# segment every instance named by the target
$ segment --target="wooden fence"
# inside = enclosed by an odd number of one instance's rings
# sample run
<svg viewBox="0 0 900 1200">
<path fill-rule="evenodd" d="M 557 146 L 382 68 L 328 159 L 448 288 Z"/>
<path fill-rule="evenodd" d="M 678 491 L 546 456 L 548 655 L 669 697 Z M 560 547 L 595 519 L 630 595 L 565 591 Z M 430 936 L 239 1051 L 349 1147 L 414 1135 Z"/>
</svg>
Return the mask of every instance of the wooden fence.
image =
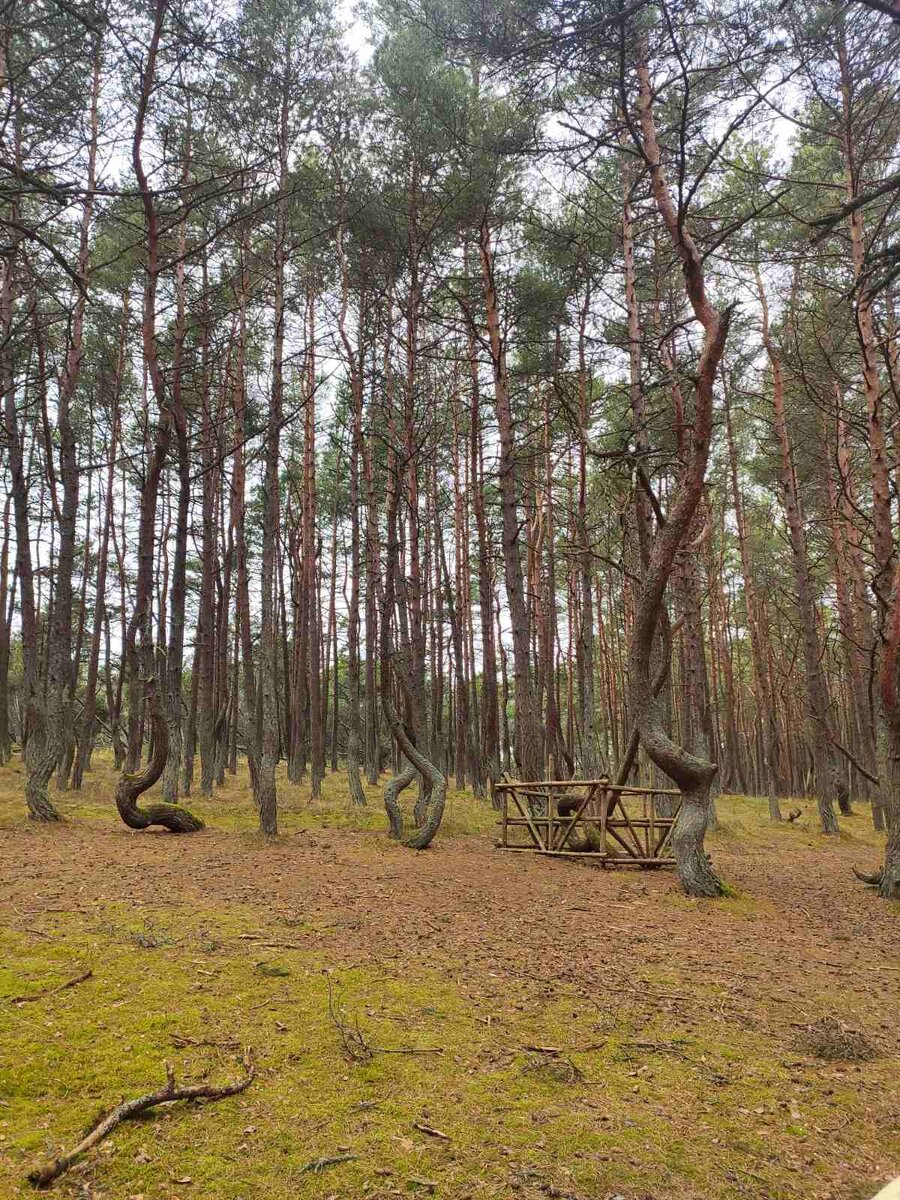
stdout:
<svg viewBox="0 0 900 1200">
<path fill-rule="evenodd" d="M 578 780 L 523 782 L 505 779 L 494 785 L 494 792 L 500 801 L 500 834 L 497 845 L 505 850 L 526 851 L 549 855 L 596 859 L 605 865 L 647 868 L 674 865 L 671 847 L 672 832 L 681 803 L 680 792 L 670 789 L 654 789 L 615 785 L 602 778 L 594 780 Z M 668 797 L 666 816 L 658 812 L 657 797 Z"/>
</svg>

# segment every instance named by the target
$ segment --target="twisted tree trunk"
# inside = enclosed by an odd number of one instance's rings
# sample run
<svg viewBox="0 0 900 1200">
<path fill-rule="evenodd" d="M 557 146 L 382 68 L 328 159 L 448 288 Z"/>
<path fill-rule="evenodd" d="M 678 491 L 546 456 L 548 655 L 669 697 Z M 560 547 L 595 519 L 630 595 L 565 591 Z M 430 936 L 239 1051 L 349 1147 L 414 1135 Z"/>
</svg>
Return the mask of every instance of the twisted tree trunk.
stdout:
<svg viewBox="0 0 900 1200">
<path fill-rule="evenodd" d="M 415 849 L 424 849 L 430 844 L 441 823 L 446 795 L 446 778 L 418 746 L 416 738 L 418 730 L 415 724 L 416 709 L 410 687 L 412 671 L 406 661 L 410 639 L 409 630 L 404 636 L 404 654 L 398 654 L 394 648 L 392 629 L 397 598 L 400 542 L 398 524 L 398 513 L 402 483 L 400 466 L 395 447 L 395 425 L 391 411 L 391 388 L 387 387 L 388 423 L 391 435 L 387 461 L 386 530 L 385 576 L 381 604 L 380 667 L 381 705 L 387 726 L 399 753 L 408 763 L 386 786 L 384 800 L 392 837 Z M 399 794 L 419 776 L 420 793 L 416 806 L 417 830 L 407 838 L 403 838 L 403 818 L 399 803 Z M 407 725 L 400 717 L 393 702 L 392 691 L 395 677 L 403 695 Z"/>
<path fill-rule="evenodd" d="M 162 698 L 159 693 L 153 642 L 151 603 L 152 596 L 156 515 L 161 475 L 171 440 L 171 417 L 157 352 L 155 313 L 159 266 L 159 225 L 153 197 L 143 165 L 141 151 L 148 106 L 153 89 L 155 70 L 168 0 L 156 0 L 154 24 L 142 77 L 131 159 L 143 204 L 147 238 L 147 255 L 142 328 L 144 357 L 159 414 L 153 446 L 140 490 L 137 576 L 135 605 L 126 635 L 126 659 L 133 684 L 143 683 L 143 696 L 152 726 L 152 755 L 144 771 L 126 770 L 121 776 L 116 793 L 116 804 L 124 823 L 139 830 L 158 823 L 173 832 L 189 832 L 202 828 L 202 821 L 177 805 L 157 804 L 141 810 L 137 799 L 157 782 L 165 765 L 169 748 L 168 726 Z"/>
<path fill-rule="evenodd" d="M 719 314 L 708 298 L 701 255 L 672 199 L 664 173 L 653 111 L 653 92 L 647 63 L 637 62 L 642 149 L 649 168 L 653 198 L 680 261 L 688 301 L 704 332 L 703 347 L 696 371 L 694 421 L 687 443 L 685 464 L 672 495 L 665 521 L 655 533 L 635 600 L 634 622 L 628 657 L 628 695 L 632 719 L 648 757 L 676 783 L 682 794 L 682 808 L 672 837 L 679 879 L 688 894 L 711 896 L 722 894 L 723 886 L 703 852 L 711 785 L 717 766 L 678 747 L 666 734 L 661 706 L 653 691 L 650 669 L 652 649 L 667 586 L 678 553 L 702 496 L 712 431 L 714 381 L 724 351 L 731 311 Z"/>
</svg>

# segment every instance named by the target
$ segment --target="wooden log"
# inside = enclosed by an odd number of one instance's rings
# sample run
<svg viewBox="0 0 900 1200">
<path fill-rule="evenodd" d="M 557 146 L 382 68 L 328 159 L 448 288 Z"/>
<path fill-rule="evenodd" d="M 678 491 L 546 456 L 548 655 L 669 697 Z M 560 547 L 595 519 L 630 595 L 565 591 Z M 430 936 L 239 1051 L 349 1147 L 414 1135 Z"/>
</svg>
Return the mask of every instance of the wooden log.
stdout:
<svg viewBox="0 0 900 1200">
<path fill-rule="evenodd" d="M 674 857 L 639 857 L 631 855 L 603 854 L 599 851 L 591 850 L 576 851 L 572 850 L 559 850 L 549 851 L 528 846 L 516 845 L 511 844 L 504 847 L 497 843 L 495 848 L 502 848 L 514 852 L 525 852 L 533 854 L 539 854 L 546 857 L 568 857 L 588 858 L 612 865 L 629 866 L 672 866 L 676 863 Z"/>
</svg>

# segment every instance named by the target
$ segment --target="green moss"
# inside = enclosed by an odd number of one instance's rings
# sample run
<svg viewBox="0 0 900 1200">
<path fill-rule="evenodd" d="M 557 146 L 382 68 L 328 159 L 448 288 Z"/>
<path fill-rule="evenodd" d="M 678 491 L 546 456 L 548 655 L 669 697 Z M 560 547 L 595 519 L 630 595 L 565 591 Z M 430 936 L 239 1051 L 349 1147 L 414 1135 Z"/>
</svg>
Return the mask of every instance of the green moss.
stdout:
<svg viewBox="0 0 900 1200">
<path fill-rule="evenodd" d="M 293 1200 L 427 1194 L 426 1179 L 448 1200 L 553 1195 L 798 1200 L 839 1155 L 851 1156 L 870 1118 L 867 1088 L 890 1094 L 897 1064 L 887 1056 L 846 1073 L 801 1061 L 772 1027 L 725 1011 L 726 988 L 713 974 L 694 978 L 679 959 L 641 965 L 632 991 L 577 992 L 560 979 L 538 988 L 526 976 L 492 975 L 490 963 L 455 962 L 446 950 L 425 961 L 413 937 L 381 964 L 343 961 L 338 928 L 303 916 L 289 921 L 248 900 L 215 907 L 196 903 L 187 880 L 186 893 L 135 909 L 122 902 L 74 913 L 45 913 L 41 938 L 0 925 L 0 1197 L 31 1195 L 23 1177 L 35 1162 L 75 1143 L 98 1111 L 162 1083 L 167 1058 L 183 1079 L 233 1076 L 242 1047 L 253 1045 L 259 1076 L 244 1095 L 203 1107 L 178 1106 L 122 1127 L 57 1187 L 57 1195 L 77 1197 L 85 1180 L 98 1196 L 152 1200 Z M 377 788 L 363 812 L 347 806 L 342 780 L 328 778 L 323 799 L 312 805 L 303 786 L 281 788 L 284 833 L 342 828 L 358 831 L 360 852 L 383 853 L 385 821 Z M 655 893 L 652 903 L 673 927 L 702 913 L 722 930 L 773 916 L 770 900 L 737 894 L 705 907 L 673 890 Z M 767 825 L 765 802 L 726 797 L 719 804 L 727 839 L 743 821 L 756 848 L 800 841 L 810 833 Z M 255 815 L 241 779 L 211 799 L 190 802 L 211 826 L 254 837 Z M 113 822 L 111 770 L 102 761 L 83 796 L 60 796 L 61 807 L 78 820 Z M 443 837 L 489 832 L 494 818 L 489 806 L 451 792 Z M 87 966 L 95 976 L 76 987 L 16 1007 L 9 999 L 62 984 Z M 21 826 L 21 800 L 13 782 L 0 790 L 0 814 Z M 686 991 L 693 997 L 687 1012 L 652 998 Z M 355 1156 L 317 1172 L 303 1169 L 320 1158 Z M 896 1130 L 878 1150 L 886 1159 L 900 1155 Z M 821 993 L 819 1001 L 847 1013 L 848 997 Z M 357 1061 L 347 1054 L 340 1023 L 357 1038 Z M 450 1140 L 431 1136 L 416 1125 L 441 1130 Z M 587 950 L 603 961 L 600 937 Z"/>
<path fill-rule="evenodd" d="M 771 1197 L 792 1196 L 790 1166 L 770 1157 L 773 1114 L 777 1136 L 798 1142 L 829 1117 L 828 1104 L 839 1099 L 848 1122 L 862 1102 L 850 1086 L 833 1098 L 803 1095 L 801 1121 L 781 1105 L 789 1079 L 776 1043 L 763 1043 L 750 1031 L 725 1039 L 715 1021 L 684 1034 L 663 1014 L 639 1019 L 620 1014 L 613 1029 L 598 1029 L 597 1010 L 562 987 L 554 998 L 538 1002 L 513 990 L 489 1002 L 494 1021 L 457 982 L 455 967 L 334 968 L 317 952 L 279 950 L 275 961 L 290 974 L 260 973 L 261 952 L 238 935 L 264 929 L 265 916 L 249 907 L 186 914 L 163 910 L 136 921 L 122 906 L 92 916 L 58 915 L 52 943 L 5 930 L 1 937 L 0 998 L 39 990 L 94 966 L 93 980 L 19 1008 L 0 1001 L 0 1041 L 9 1050 L 0 1069 L 1 1194 L 26 1195 L 20 1181 L 31 1163 L 75 1142 L 98 1110 L 161 1083 L 167 1057 L 185 1079 L 236 1073 L 238 1046 L 253 1044 L 260 1076 L 245 1095 L 204 1107 L 177 1107 L 120 1128 L 85 1168 L 96 1189 L 110 1196 L 272 1197 L 355 1196 L 389 1183 L 405 1191 L 415 1179 L 434 1180 L 443 1196 L 507 1196 L 512 1183 L 598 1194 L 640 1187 L 651 1194 L 740 1197 L 740 1169 L 765 1177 Z M 329 1009 L 328 980 L 335 1015 L 373 1050 L 368 1062 L 349 1060 Z M 691 1139 L 672 1136 L 672 1110 L 691 1117 Z M 302 1170 L 309 1162 L 342 1154 L 357 1156 L 316 1173 Z M 573 1070 L 526 1070 L 535 1058 L 572 1065 Z M 148 923 L 157 936 L 152 947 L 134 941 Z M 450 1135 L 447 1142 L 416 1129 L 417 1123 Z"/>
</svg>

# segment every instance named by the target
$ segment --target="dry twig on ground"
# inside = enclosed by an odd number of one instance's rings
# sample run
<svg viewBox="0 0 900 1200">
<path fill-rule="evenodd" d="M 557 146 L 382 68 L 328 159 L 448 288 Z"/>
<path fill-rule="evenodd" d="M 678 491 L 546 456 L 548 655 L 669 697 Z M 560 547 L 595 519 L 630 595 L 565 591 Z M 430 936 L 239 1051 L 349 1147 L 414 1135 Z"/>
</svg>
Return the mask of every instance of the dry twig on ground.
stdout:
<svg viewBox="0 0 900 1200">
<path fill-rule="evenodd" d="M 166 1063 L 166 1084 L 160 1089 L 121 1103 L 98 1121 L 81 1141 L 69 1152 L 30 1172 L 27 1180 L 37 1188 L 46 1187 L 70 1168 L 77 1158 L 104 1139 L 123 1122 L 133 1118 L 155 1106 L 182 1100 L 217 1100 L 244 1092 L 253 1080 L 255 1071 L 249 1047 L 243 1057 L 244 1077 L 218 1087 L 208 1084 L 196 1084 L 176 1086 L 173 1065 Z"/>
<path fill-rule="evenodd" d="M 868 1061 L 877 1057 L 877 1050 L 862 1031 L 849 1027 L 835 1016 L 826 1016 L 811 1024 L 794 1026 L 800 1030 L 797 1040 L 798 1047 L 803 1051 L 818 1058 L 838 1062 L 857 1062 Z"/>
<path fill-rule="evenodd" d="M 74 987 L 83 982 L 93 977 L 92 969 L 86 969 L 77 976 L 58 985 L 43 989 L 39 992 L 17 996 L 10 998 L 10 1004 L 18 1005 L 39 1000 L 46 997 L 57 994 Z"/>
<path fill-rule="evenodd" d="M 397 1047 L 391 1048 L 371 1045 L 360 1027 L 357 1018 L 351 1026 L 335 1008 L 332 981 L 326 972 L 326 981 L 328 993 L 328 1014 L 339 1033 L 347 1057 L 355 1062 L 368 1062 L 377 1054 L 396 1054 L 407 1055 L 430 1054 L 444 1054 L 444 1047 Z"/>
<path fill-rule="evenodd" d="M 332 1166 L 356 1160 L 358 1156 L 350 1153 L 346 1153 L 337 1155 L 321 1157 L 317 1159 L 312 1160 L 304 1165 L 300 1170 L 300 1174 L 310 1172 L 315 1173 L 319 1173 Z"/>
</svg>

